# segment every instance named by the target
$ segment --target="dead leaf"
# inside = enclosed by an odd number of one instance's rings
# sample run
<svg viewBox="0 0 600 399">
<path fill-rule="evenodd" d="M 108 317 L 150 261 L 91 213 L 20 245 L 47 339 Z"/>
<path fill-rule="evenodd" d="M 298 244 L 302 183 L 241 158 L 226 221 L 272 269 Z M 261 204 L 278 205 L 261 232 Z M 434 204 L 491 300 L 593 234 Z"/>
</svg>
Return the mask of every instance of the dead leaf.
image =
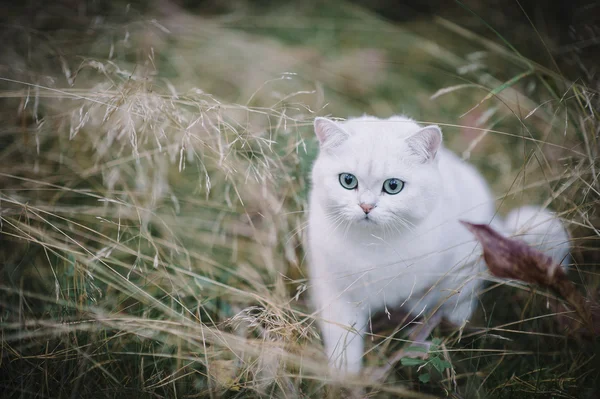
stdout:
<svg viewBox="0 0 600 399">
<path fill-rule="evenodd" d="M 527 283 L 534 284 L 549 288 L 561 296 L 575 311 L 585 325 L 596 333 L 600 333 L 594 326 L 592 314 L 586 300 L 579 292 L 569 279 L 561 266 L 553 261 L 550 257 L 519 240 L 505 237 L 486 224 L 477 224 L 461 221 L 464 226 L 472 232 L 483 247 L 483 257 L 490 271 L 494 276 L 507 279 L 519 280 Z"/>
</svg>

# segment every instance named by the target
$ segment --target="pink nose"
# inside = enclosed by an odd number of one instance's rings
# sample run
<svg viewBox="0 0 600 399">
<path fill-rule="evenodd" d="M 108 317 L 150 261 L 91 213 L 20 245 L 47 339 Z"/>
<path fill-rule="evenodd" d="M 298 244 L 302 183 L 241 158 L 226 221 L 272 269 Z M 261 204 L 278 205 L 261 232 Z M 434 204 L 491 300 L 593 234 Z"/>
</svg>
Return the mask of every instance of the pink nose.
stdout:
<svg viewBox="0 0 600 399">
<path fill-rule="evenodd" d="M 365 214 L 368 214 L 374 207 L 373 205 L 369 204 L 361 203 L 360 206 L 363 210 Z"/>
</svg>

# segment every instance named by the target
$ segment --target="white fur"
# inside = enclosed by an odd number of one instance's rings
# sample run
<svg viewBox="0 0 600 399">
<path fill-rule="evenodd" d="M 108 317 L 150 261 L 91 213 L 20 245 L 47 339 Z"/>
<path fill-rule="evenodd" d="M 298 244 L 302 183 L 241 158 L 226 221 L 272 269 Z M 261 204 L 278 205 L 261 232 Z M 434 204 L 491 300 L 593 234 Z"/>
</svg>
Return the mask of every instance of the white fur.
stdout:
<svg viewBox="0 0 600 399">
<path fill-rule="evenodd" d="M 507 216 L 504 223 L 505 229 L 517 238 L 522 240 L 551 256 L 555 262 L 560 264 L 566 269 L 570 261 L 569 250 L 569 237 L 567 232 L 562 224 L 553 213 L 538 207 L 530 206 L 524 206 L 510 212 Z"/>
<path fill-rule="evenodd" d="M 421 127 L 409 118 L 393 117 L 385 120 L 366 116 L 342 122 L 334 122 L 324 118 L 315 119 L 315 130 L 320 142 L 321 151 L 313 166 L 309 209 L 308 248 L 311 297 L 318 313 L 326 351 L 333 366 L 344 373 L 356 373 L 360 371 L 369 316 L 385 307 L 401 306 L 413 315 L 430 314 L 437 309 L 449 321 L 459 326 L 468 321 L 474 309 L 477 292 L 483 282 L 485 266 L 478 260 L 480 252 L 471 234 L 459 223 L 459 219 L 480 223 L 488 223 L 505 230 L 495 219 L 495 202 L 485 181 L 475 169 L 441 146 L 441 133 L 436 126 Z M 391 177 L 405 181 L 405 188 L 395 196 L 382 192 L 382 184 Z M 358 189 L 348 191 L 339 184 L 340 173 L 352 173 L 358 180 Z M 361 202 L 375 206 L 366 219 Z M 566 240 L 564 229 L 557 221 L 558 240 Z M 510 219 L 515 231 L 520 225 L 518 220 Z M 558 256 L 564 255 L 564 246 Z"/>
</svg>

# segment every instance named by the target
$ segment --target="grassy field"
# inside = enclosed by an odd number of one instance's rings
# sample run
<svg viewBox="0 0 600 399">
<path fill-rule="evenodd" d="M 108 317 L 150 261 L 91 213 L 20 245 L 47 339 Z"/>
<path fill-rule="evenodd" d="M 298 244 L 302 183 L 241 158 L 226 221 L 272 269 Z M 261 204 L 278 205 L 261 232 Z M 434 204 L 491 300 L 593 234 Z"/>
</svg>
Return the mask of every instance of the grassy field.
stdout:
<svg viewBox="0 0 600 399">
<path fill-rule="evenodd" d="M 485 35 L 439 17 L 394 24 L 361 7 L 345 2 L 309 2 L 258 8 L 242 1 L 234 13 L 196 13 L 165 1 L 147 5 L 82 6 L 86 2 L 56 3 L 4 25 L 0 66 L 0 298 L 0 389 L 2 397 L 343 397 L 355 386 L 374 397 L 537 398 L 594 398 L 600 390 L 599 338 L 578 329 L 572 312 L 548 290 L 490 278 L 476 315 L 461 335 L 451 329 L 437 329 L 433 335 L 439 344 L 432 357 L 443 358 L 451 367 L 399 365 L 384 384 L 359 377 L 336 384 L 329 378 L 315 319 L 307 300 L 307 279 L 302 246 L 309 173 L 317 148 L 311 128 L 314 116 L 350 117 L 366 113 L 382 117 L 403 113 L 423 122 L 442 125 L 447 146 L 478 166 L 493 187 L 500 215 L 521 204 L 538 204 L 555 209 L 572 234 L 572 262 L 569 275 L 591 302 L 599 300 L 600 286 L 598 120 L 599 86 L 592 73 L 564 74 L 559 60 L 553 64 L 552 45 L 536 33 L 535 24 L 523 41 L 549 54 L 547 64 L 536 63 L 503 36 L 502 28 L 482 25 Z M 376 366 L 407 341 L 396 325 L 380 317 L 367 341 L 366 366 Z"/>
</svg>

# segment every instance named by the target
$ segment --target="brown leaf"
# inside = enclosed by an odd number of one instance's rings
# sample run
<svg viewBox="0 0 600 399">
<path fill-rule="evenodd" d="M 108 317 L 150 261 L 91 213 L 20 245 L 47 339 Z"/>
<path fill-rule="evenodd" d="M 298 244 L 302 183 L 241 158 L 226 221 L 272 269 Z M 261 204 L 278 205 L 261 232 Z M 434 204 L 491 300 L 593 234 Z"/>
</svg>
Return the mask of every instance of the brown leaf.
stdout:
<svg viewBox="0 0 600 399">
<path fill-rule="evenodd" d="M 461 221 L 464 226 L 472 232 L 483 247 L 483 257 L 491 273 L 495 276 L 502 278 L 518 280 L 528 283 L 550 288 L 562 297 L 565 301 L 571 305 L 582 320 L 591 330 L 595 331 L 591 313 L 585 299 L 578 291 L 575 286 L 568 278 L 562 267 L 553 261 L 550 257 L 531 247 L 522 241 L 505 237 L 486 224 L 477 224 Z"/>
<path fill-rule="evenodd" d="M 557 323 L 565 333 L 584 336 L 594 338 L 600 334 L 600 303 L 596 300 L 588 300 L 589 307 L 591 311 L 593 325 L 591 330 L 586 326 L 582 325 L 580 320 L 573 317 L 573 313 L 569 311 L 569 307 L 562 301 L 555 299 L 547 302 L 551 311 L 555 313 L 555 318 Z"/>
</svg>

